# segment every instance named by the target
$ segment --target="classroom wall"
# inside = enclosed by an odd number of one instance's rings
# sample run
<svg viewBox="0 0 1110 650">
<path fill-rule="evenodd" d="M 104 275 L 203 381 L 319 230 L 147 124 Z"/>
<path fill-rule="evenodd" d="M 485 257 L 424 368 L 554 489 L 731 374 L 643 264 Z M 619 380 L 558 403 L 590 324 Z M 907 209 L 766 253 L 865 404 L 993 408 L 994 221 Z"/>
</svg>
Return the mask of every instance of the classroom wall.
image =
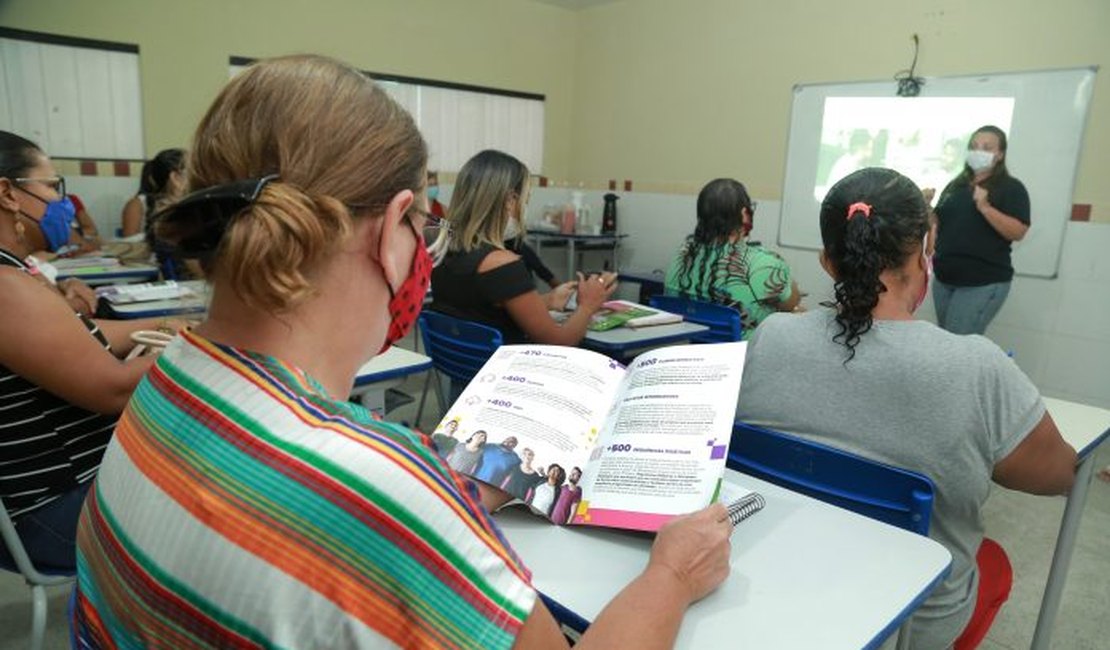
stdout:
<svg viewBox="0 0 1110 650">
<path fill-rule="evenodd" d="M 541 3 L 517 0 L 330 0 L 321 3 L 298 0 L 113 0 L 104 2 L 61 0 L 5 0 L 0 3 L 0 25 L 41 32 L 139 44 L 146 152 L 150 155 L 166 147 L 185 146 L 204 111 L 228 77 L 228 56 L 235 55 L 255 58 L 301 52 L 325 53 L 372 71 L 546 94 L 545 173 L 559 177 L 569 176 L 573 74 L 578 14 Z"/>
<path fill-rule="evenodd" d="M 631 178 L 634 189 L 695 191 L 705 180 L 724 175 L 744 179 L 755 196 L 780 199 L 793 86 L 804 83 L 870 81 L 890 78 L 910 65 L 913 53 L 911 37 L 916 32 L 922 38 L 917 74 L 923 76 L 959 75 L 1110 64 L 1110 3 L 1103 0 L 1063 0 L 1051 3 L 1034 0 L 933 0 L 917 3 L 864 0 L 813 2 L 806 0 L 626 0 L 582 10 L 575 70 L 572 172 L 590 184 Z M 1110 78 L 1103 69 L 1095 88 L 1074 197 L 1076 203 L 1093 204 L 1093 219 L 1110 221 Z"/>
</svg>

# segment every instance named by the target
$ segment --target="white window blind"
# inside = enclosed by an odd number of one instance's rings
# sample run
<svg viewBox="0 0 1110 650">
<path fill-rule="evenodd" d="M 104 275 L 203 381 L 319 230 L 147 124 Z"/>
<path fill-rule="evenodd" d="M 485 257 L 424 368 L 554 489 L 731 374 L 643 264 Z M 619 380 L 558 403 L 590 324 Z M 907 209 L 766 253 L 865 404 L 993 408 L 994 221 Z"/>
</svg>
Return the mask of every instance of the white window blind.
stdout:
<svg viewBox="0 0 1110 650">
<path fill-rule="evenodd" d="M 93 159 L 142 159 L 144 155 L 141 98 L 137 46 L 110 44 L 98 48 L 94 42 L 41 35 L 56 42 L 41 42 L 28 37 L 11 36 L 9 31 L 0 34 L 0 128 L 33 140 L 52 156 Z"/>
<path fill-rule="evenodd" d="M 457 88 L 384 78 L 377 81 L 389 95 L 412 114 L 430 148 L 429 169 L 456 173 L 468 159 L 483 149 L 497 149 L 515 156 L 525 163 L 533 174 L 542 174 L 544 143 L 544 99 L 537 95 Z M 232 77 L 245 67 L 239 59 L 233 59 L 228 71 Z"/>
</svg>

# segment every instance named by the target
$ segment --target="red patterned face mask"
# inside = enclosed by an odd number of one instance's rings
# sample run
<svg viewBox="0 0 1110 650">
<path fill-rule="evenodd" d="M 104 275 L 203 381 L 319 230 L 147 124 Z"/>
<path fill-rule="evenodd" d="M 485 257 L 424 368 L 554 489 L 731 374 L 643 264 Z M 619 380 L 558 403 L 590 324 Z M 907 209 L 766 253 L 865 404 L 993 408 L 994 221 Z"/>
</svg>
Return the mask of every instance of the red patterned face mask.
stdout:
<svg viewBox="0 0 1110 650">
<path fill-rule="evenodd" d="M 410 274 L 396 292 L 387 284 L 391 297 L 388 307 L 391 319 L 386 339 L 379 353 L 383 352 L 409 332 L 416 321 L 423 305 L 423 301 L 429 286 L 432 268 L 432 259 L 425 246 L 421 235 L 410 222 L 409 226 L 413 231 L 417 244 Z"/>
</svg>

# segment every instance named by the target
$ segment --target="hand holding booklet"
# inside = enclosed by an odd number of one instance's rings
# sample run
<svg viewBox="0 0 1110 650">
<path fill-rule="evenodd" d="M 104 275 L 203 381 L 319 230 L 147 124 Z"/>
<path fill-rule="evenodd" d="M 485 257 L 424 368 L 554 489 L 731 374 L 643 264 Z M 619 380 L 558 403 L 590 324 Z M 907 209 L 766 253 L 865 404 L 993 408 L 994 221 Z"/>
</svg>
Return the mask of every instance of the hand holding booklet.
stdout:
<svg viewBox="0 0 1110 650">
<path fill-rule="evenodd" d="M 672 518 L 704 508 L 716 498 L 724 469 L 745 358 L 746 342 L 665 347 L 639 355 L 627 367 L 596 352 L 563 346 L 519 345 L 502 346 L 483 367 L 447 413 L 433 435 L 436 446 L 455 470 L 502 489 L 558 524 L 588 525 L 654 531 Z"/>
</svg>

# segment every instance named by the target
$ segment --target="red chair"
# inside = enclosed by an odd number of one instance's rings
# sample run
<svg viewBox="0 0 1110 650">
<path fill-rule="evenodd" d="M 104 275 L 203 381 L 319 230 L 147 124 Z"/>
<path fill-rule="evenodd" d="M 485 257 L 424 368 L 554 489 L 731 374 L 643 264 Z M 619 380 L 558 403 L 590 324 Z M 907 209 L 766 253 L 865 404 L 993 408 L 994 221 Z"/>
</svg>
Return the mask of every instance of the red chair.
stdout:
<svg viewBox="0 0 1110 650">
<path fill-rule="evenodd" d="M 963 632 L 954 643 L 954 650 L 974 650 L 982 642 L 991 626 L 995 617 L 1009 596 L 1013 580 L 1012 567 L 1004 550 L 998 543 L 988 538 L 984 538 L 977 552 L 976 559 L 979 571 L 979 579 L 977 599 L 973 614 Z"/>
</svg>

